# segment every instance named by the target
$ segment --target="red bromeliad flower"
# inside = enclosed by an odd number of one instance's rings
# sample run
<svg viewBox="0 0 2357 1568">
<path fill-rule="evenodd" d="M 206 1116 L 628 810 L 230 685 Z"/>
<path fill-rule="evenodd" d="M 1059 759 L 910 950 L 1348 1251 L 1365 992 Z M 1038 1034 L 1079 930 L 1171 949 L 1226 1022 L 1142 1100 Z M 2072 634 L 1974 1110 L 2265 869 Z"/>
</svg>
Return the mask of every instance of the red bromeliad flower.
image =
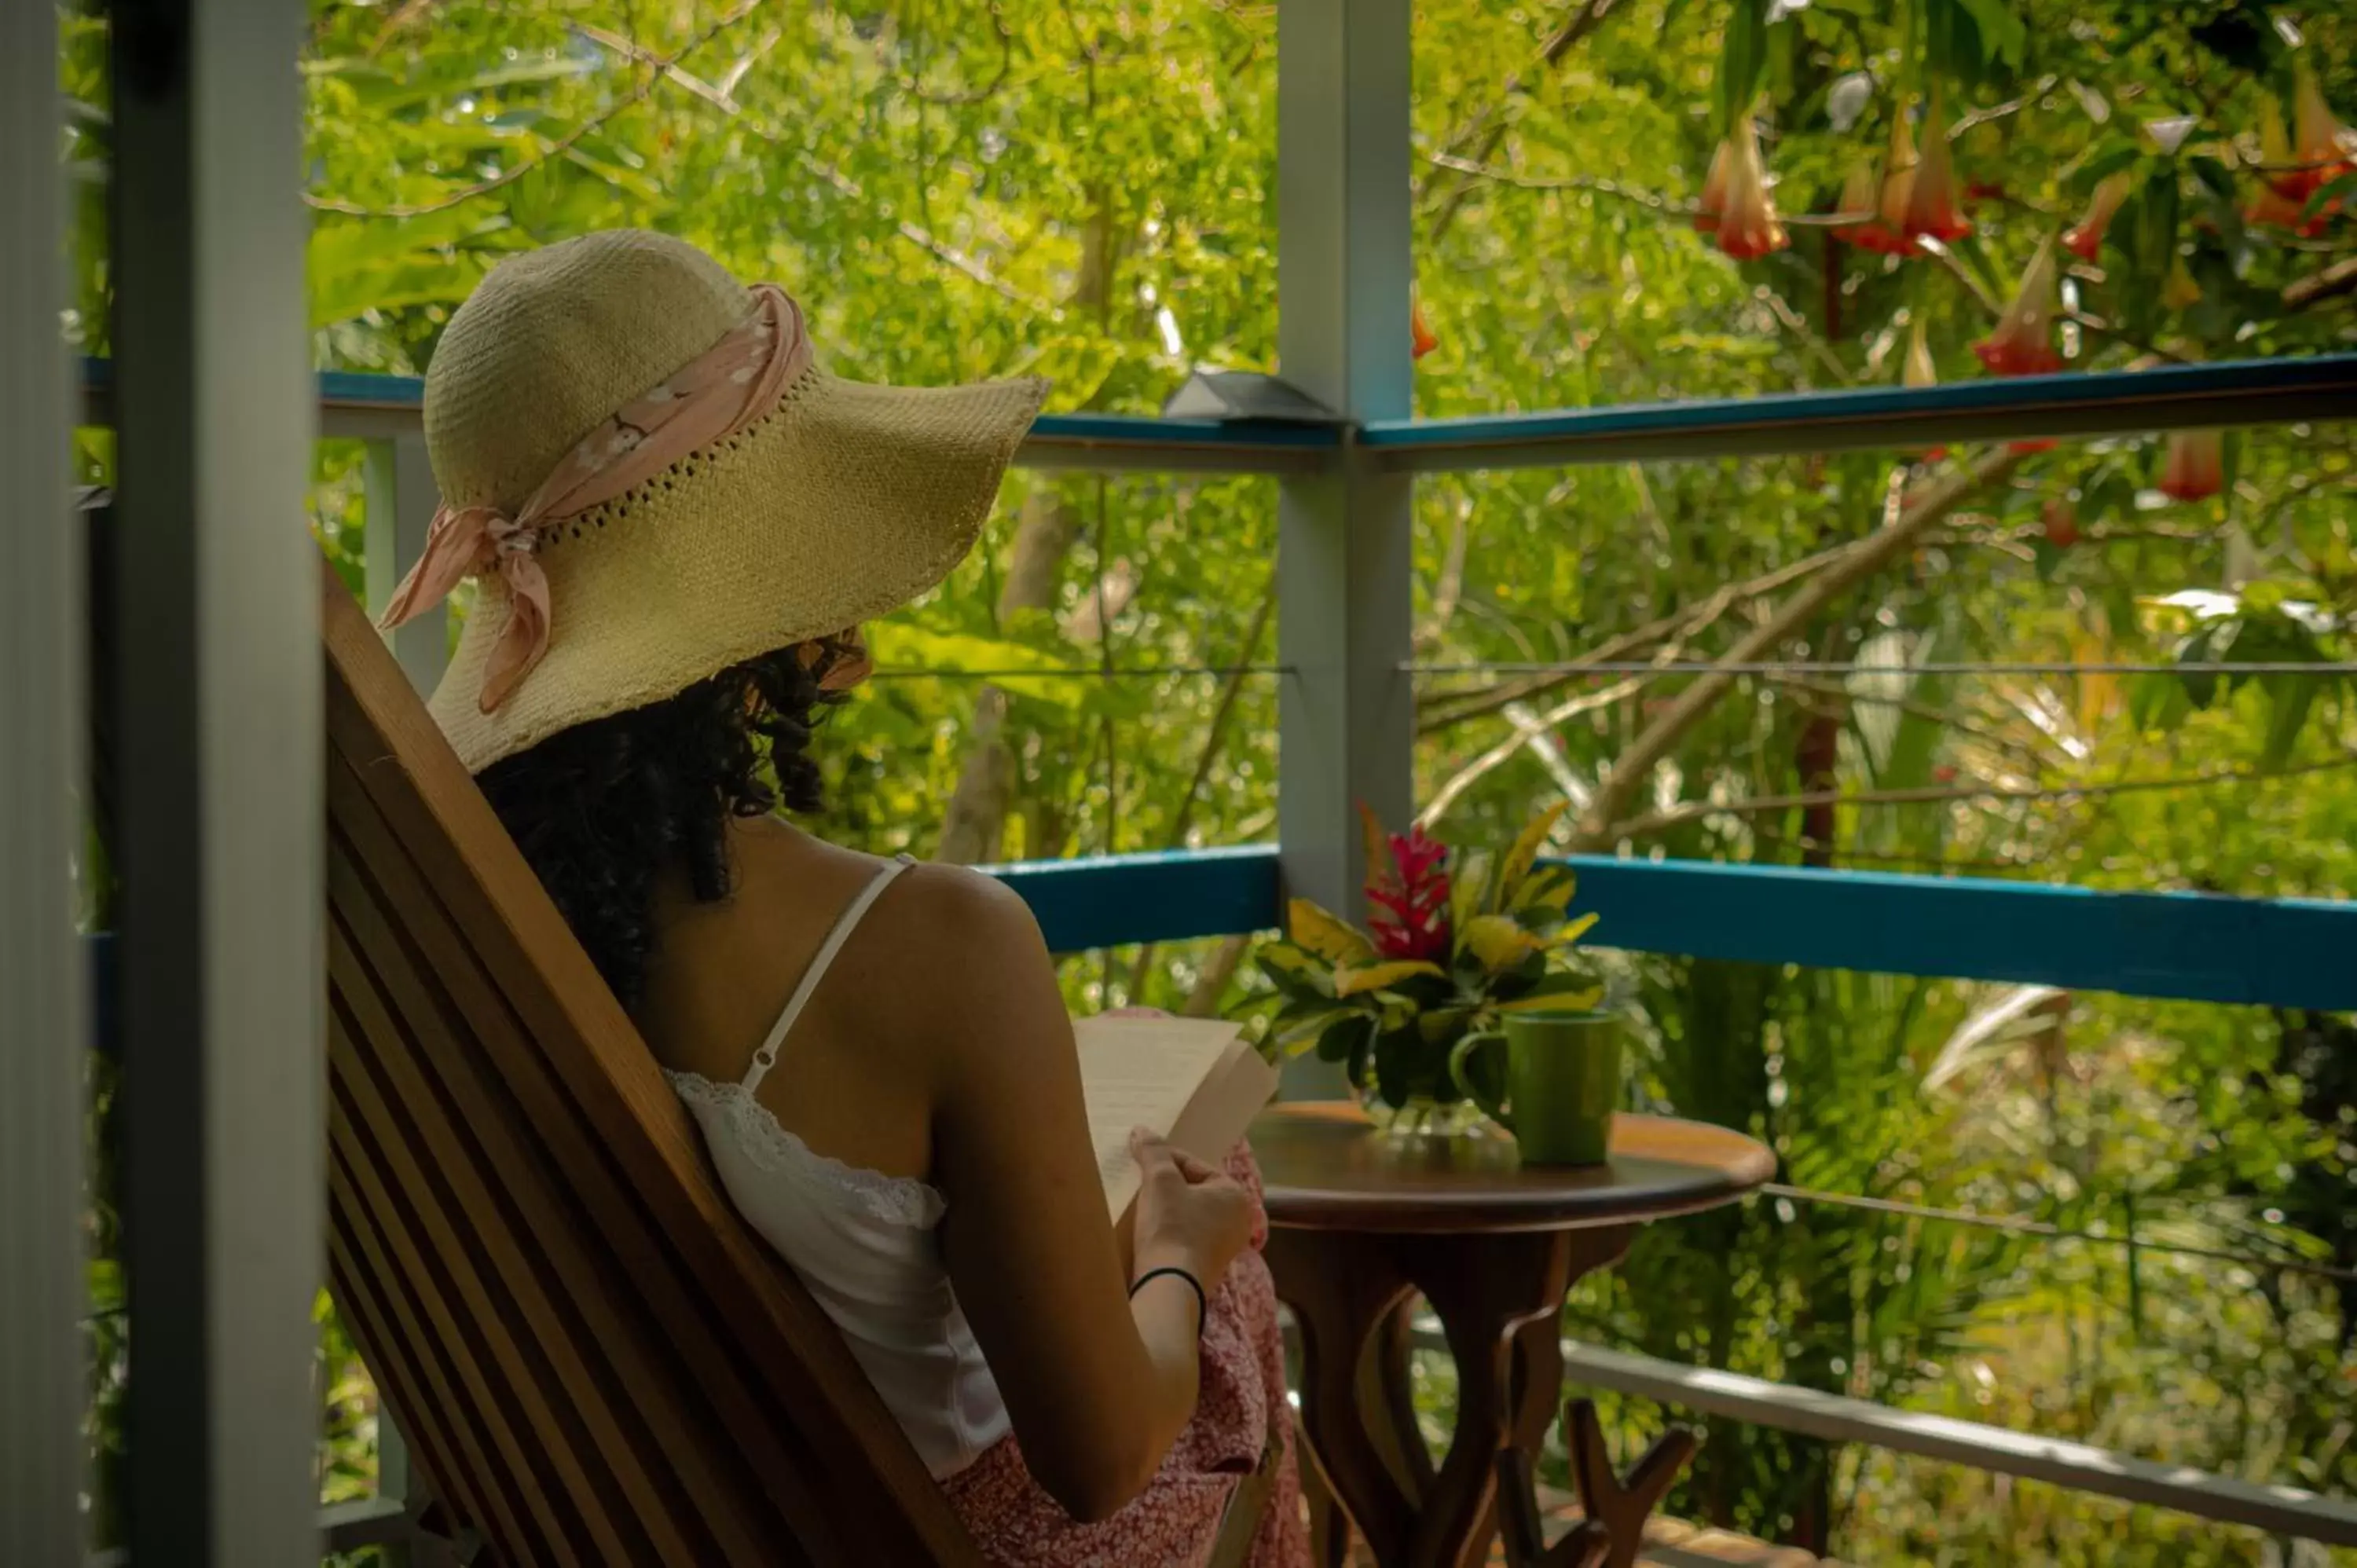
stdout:
<svg viewBox="0 0 2357 1568">
<path fill-rule="evenodd" d="M 1909 193 L 1901 232 L 1910 241 L 1927 237 L 1948 243 L 1972 233 L 1973 222 L 1964 217 L 1959 201 L 1942 97 L 1935 90 L 1929 102 L 1921 143 L 1921 156 Z"/>
<path fill-rule="evenodd" d="M 2190 502 L 2213 497 L 2223 489 L 2223 446 L 2222 434 L 2215 429 L 2180 431 L 2170 434 L 2166 450 L 2159 489 L 2174 499 Z"/>
<path fill-rule="evenodd" d="M 1991 371 L 2001 376 L 2049 373 L 2061 370 L 2063 361 L 2051 342 L 2051 320 L 2057 283 L 2053 241 L 2050 238 L 2042 243 L 2024 274 L 2019 289 L 1989 338 L 1973 345 L 1974 350 Z"/>
<path fill-rule="evenodd" d="M 2107 228 L 2132 188 L 2132 175 L 2125 169 L 2108 176 L 2097 185 L 2084 217 L 2063 236 L 2062 245 L 2086 262 L 2096 262 Z"/>
<path fill-rule="evenodd" d="M 1371 867 L 1365 889 L 1372 909 L 1368 926 L 1377 953 L 1388 960 L 1447 963 L 1451 950 L 1452 935 L 1449 920 L 1450 882 L 1447 868 L 1447 849 L 1416 825 L 1406 834 L 1391 833 L 1387 841 L 1392 865 Z"/>
</svg>

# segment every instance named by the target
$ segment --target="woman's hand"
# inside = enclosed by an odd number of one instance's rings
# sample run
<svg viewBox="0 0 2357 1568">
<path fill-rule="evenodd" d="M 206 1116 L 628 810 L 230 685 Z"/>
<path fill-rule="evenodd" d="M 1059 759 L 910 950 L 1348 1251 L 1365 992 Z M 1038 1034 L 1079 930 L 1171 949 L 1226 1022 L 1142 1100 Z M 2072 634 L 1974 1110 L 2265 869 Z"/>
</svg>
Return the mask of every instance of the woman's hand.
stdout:
<svg viewBox="0 0 2357 1568">
<path fill-rule="evenodd" d="M 1242 1186 L 1220 1171 L 1139 1127 L 1131 1134 L 1130 1150 L 1144 1174 L 1135 1209 L 1135 1278 L 1158 1267 L 1178 1267 L 1191 1273 L 1208 1295 L 1216 1291 L 1232 1260 L 1249 1244 L 1254 1219 L 1254 1198 Z"/>
</svg>

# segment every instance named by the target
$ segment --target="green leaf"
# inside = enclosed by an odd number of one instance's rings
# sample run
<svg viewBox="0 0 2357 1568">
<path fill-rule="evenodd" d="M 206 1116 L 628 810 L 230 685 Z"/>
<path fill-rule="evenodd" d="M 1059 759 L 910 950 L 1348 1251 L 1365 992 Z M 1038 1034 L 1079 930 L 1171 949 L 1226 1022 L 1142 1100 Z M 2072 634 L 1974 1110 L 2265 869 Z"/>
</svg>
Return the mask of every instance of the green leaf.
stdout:
<svg viewBox="0 0 2357 1568">
<path fill-rule="evenodd" d="M 2268 702 L 2268 721 L 2260 766 L 2268 772 L 2281 768 L 2288 760 L 2315 699 L 2318 678 L 2306 675 L 2276 675 L 2264 678 Z"/>
<path fill-rule="evenodd" d="M 1082 706 L 1099 682 L 1089 672 L 1056 673 L 1072 669 L 1069 656 L 1047 652 L 1021 642 L 971 634 L 939 631 L 899 620 L 882 620 L 866 628 L 870 649 L 879 667 L 974 674 L 987 671 L 996 684 L 1011 693 L 1074 710 Z"/>
<path fill-rule="evenodd" d="M 1957 0 L 1963 9 L 1970 15 L 1977 29 L 1980 62 L 1984 67 L 2000 62 L 2017 69 L 2022 64 L 2028 42 L 2028 27 L 2007 0 Z"/>
<path fill-rule="evenodd" d="M 1732 0 L 1722 38 L 1721 52 L 1715 83 L 1716 127 L 1720 140 L 1729 136 L 1741 117 L 1749 113 L 1768 65 L 1767 0 Z"/>
<path fill-rule="evenodd" d="M 1338 998 L 1391 990 L 1408 981 L 1418 978 L 1446 977 L 1446 972 L 1437 965 L 1425 961 L 1394 961 L 1362 966 L 1338 965 L 1334 972 L 1334 990 Z"/>
<path fill-rule="evenodd" d="M 1308 1000 L 1330 1000 L 1335 994 L 1332 972 L 1327 966 L 1286 944 L 1265 943 L 1255 955 L 1255 963 L 1280 993 L 1291 998 Z"/>
<path fill-rule="evenodd" d="M 1332 1018 L 1318 1037 L 1315 1052 L 1318 1058 L 1329 1062 L 1346 1063 L 1355 1058 L 1365 1050 L 1375 1028 L 1375 1019 L 1370 1015 L 1353 1012 Z"/>
<path fill-rule="evenodd" d="M 2193 710 L 2185 677 L 2147 671 L 2132 678 L 2128 687 L 2129 717 L 2139 732 L 2173 732 Z"/>
</svg>

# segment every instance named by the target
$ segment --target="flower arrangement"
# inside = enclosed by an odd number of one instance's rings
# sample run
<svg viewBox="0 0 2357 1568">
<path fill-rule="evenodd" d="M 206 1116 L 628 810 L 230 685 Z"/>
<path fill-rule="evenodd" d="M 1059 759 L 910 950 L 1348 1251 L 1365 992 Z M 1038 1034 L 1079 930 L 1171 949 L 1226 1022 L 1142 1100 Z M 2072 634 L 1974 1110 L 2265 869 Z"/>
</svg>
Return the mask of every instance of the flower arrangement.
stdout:
<svg viewBox="0 0 2357 1568">
<path fill-rule="evenodd" d="M 1286 938 L 1263 945 L 1256 959 L 1281 998 L 1269 1037 L 1290 1055 L 1308 1050 L 1344 1068 L 1354 1089 L 1397 1111 L 1454 1107 L 1461 1099 L 1447 1070 L 1450 1049 L 1468 1031 L 1494 1027 L 1501 1015 L 1520 1010 L 1589 1008 L 1602 992 L 1566 966 L 1566 955 L 1598 918 L 1568 916 L 1577 879 L 1567 866 L 1538 865 L 1538 853 L 1565 811 L 1560 803 L 1529 822 L 1502 858 L 1482 850 L 1450 850 L 1418 828 L 1388 835 L 1363 805 L 1370 915 L 1363 931 L 1306 898 L 1291 900 Z"/>
</svg>

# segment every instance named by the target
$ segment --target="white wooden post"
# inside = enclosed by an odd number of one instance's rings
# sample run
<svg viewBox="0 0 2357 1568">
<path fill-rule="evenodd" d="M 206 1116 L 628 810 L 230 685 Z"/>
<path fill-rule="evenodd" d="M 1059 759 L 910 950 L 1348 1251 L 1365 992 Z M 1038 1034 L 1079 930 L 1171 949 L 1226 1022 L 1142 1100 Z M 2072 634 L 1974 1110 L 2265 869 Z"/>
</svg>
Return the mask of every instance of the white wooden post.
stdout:
<svg viewBox="0 0 2357 1568">
<path fill-rule="evenodd" d="M 1410 5 L 1407 0 L 1288 0 L 1279 10 L 1279 372 L 1302 391 L 1356 423 L 1409 415 L 1412 403 L 1410 334 Z M 1404 828 L 1412 811 L 1413 685 L 1401 667 L 1411 655 L 1411 478 L 1377 472 L 1360 451 L 1347 447 L 1333 471 L 1285 480 L 1280 495 L 1279 660 L 1290 670 L 1280 697 L 1280 859 L 1285 890 L 1358 918 L 1362 854 L 1355 808 L 1363 801 L 1388 824 Z M 1302 1057 L 1287 1066 L 1287 1094 L 1331 1093 L 1339 1080 L 1325 1065 Z"/>
<path fill-rule="evenodd" d="M 83 755 L 81 522 L 68 508 L 70 378 L 59 313 L 66 299 L 64 200 L 59 173 L 57 8 L 45 3 L 0 5 L 0 1563 L 74 1563 L 82 1555 L 83 1341 L 87 1285 L 81 1236 L 86 968 L 72 924 L 71 868 Z"/>
<path fill-rule="evenodd" d="M 316 405 L 306 319 L 297 54 L 306 24 L 301 0 L 116 0 L 112 15 L 114 164 L 112 192 L 118 549 L 113 592 L 124 679 L 113 707 L 120 755 L 125 1230 L 129 1297 L 128 1500 L 130 1560 L 201 1568 L 311 1568 L 317 1561 L 312 1308 L 323 1271 L 324 1124 L 321 664 L 317 634 L 319 561 L 304 522 Z"/>
<path fill-rule="evenodd" d="M 369 440 L 365 449 L 364 494 L 366 511 L 365 596 L 371 616 L 380 614 L 396 586 L 423 553 L 426 532 L 436 505 L 436 490 L 421 431 Z M 438 604 L 390 634 L 398 662 L 420 693 L 431 693 L 447 662 L 447 607 Z"/>
</svg>

